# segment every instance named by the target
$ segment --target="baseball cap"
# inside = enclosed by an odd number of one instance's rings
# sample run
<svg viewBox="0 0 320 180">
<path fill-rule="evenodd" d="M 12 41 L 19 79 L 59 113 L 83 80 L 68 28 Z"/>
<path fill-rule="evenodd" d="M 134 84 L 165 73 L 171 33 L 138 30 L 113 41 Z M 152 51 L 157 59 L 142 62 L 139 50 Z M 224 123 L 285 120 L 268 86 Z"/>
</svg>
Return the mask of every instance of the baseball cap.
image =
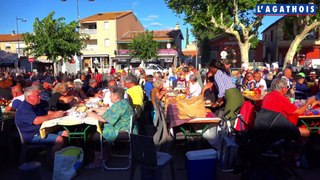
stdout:
<svg viewBox="0 0 320 180">
<path fill-rule="evenodd" d="M 304 78 L 305 78 L 305 74 L 302 72 L 298 73 L 298 75 L 299 75 Z"/>
</svg>

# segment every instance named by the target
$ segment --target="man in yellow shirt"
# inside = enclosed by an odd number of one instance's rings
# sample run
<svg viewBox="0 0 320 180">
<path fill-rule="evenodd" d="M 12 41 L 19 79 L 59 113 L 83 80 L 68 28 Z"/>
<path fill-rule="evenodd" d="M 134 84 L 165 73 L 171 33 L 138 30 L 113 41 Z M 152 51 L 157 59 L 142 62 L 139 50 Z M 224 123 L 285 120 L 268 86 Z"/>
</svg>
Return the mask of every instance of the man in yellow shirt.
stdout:
<svg viewBox="0 0 320 180">
<path fill-rule="evenodd" d="M 129 75 L 129 76 L 126 77 L 124 81 L 124 85 L 127 89 L 127 91 L 128 97 L 131 103 L 136 110 L 137 112 L 137 116 L 139 117 L 140 115 L 141 109 L 142 111 L 144 95 L 142 87 L 139 85 L 135 77 Z"/>
</svg>

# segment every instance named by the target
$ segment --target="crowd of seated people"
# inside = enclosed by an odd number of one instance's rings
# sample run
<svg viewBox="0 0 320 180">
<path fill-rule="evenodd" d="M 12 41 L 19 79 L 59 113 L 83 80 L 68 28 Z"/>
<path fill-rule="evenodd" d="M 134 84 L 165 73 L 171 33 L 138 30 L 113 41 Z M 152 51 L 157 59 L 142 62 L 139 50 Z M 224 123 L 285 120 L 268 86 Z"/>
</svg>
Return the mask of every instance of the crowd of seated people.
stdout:
<svg viewBox="0 0 320 180">
<path fill-rule="evenodd" d="M 205 99 L 209 99 L 211 102 L 210 110 L 216 113 L 218 109 L 225 112 L 228 110 L 234 111 L 243 104 L 244 99 L 241 93 L 237 87 L 231 74 L 230 63 L 213 60 L 208 65 L 205 77 L 203 82 L 202 73 L 196 70 L 192 64 L 169 69 L 169 72 L 158 72 L 152 75 L 146 75 L 142 73 L 136 78 L 133 73 L 123 71 L 114 73 L 102 78 L 102 80 L 97 80 L 94 73 L 86 73 L 71 77 L 60 74 L 57 76 L 47 74 L 25 73 L 9 76 L 9 73 L 0 73 L 0 96 L 6 98 L 11 102 L 6 110 L 9 111 L 15 111 L 20 114 L 24 111 L 18 109 L 22 104 L 25 109 L 26 106 L 37 107 L 35 114 L 29 121 L 29 127 L 20 124 L 22 131 L 28 131 L 30 127 L 35 134 L 42 122 L 56 117 L 65 115 L 65 111 L 69 109 L 77 103 L 82 103 L 96 97 L 104 99 L 104 103 L 106 107 L 111 108 L 114 104 L 111 96 L 113 89 L 118 87 L 126 89 L 124 100 L 128 101 L 133 111 L 138 117 L 143 110 L 146 101 L 150 101 L 154 111 L 155 99 L 164 100 L 166 93 L 171 92 L 173 87 L 184 87 L 187 98 L 188 97 L 203 95 Z M 251 90 L 257 88 L 264 92 L 270 91 L 263 101 L 261 108 L 282 113 L 289 122 L 296 126 L 297 120 L 290 119 L 292 115 L 304 114 L 306 105 L 316 106 L 320 104 L 319 85 L 317 79 L 318 72 L 316 70 L 312 71 L 301 70 L 301 72 L 294 72 L 289 68 L 285 68 L 281 73 L 275 74 L 267 70 L 242 70 L 239 79 L 241 86 Z M 309 98 L 304 106 L 297 108 L 293 107 L 288 100 L 287 95 L 291 88 L 295 89 L 296 99 L 302 98 L 305 99 Z M 26 93 L 32 98 L 26 90 L 29 86 L 34 88 L 33 94 L 40 94 L 40 99 L 39 103 L 27 104 Z M 309 132 L 303 131 L 306 129 L 298 128 L 301 135 L 307 136 Z M 142 87 L 139 83 L 141 77 L 145 82 Z M 236 117 L 232 112 L 226 116 L 232 118 Z M 16 122 L 18 125 L 21 118 L 16 115 Z M 46 116 L 42 120 L 38 121 L 37 116 Z M 62 136 L 58 135 L 53 138 L 63 140 Z M 30 134 L 25 136 L 27 140 L 32 139 Z M 97 81 L 107 81 L 106 86 Z M 271 104 L 279 101 L 280 98 L 282 103 Z M 51 142 L 57 142 L 48 136 Z M 61 114 L 51 115 L 54 112 L 58 112 Z M 287 108 L 281 109 L 280 105 Z"/>
</svg>

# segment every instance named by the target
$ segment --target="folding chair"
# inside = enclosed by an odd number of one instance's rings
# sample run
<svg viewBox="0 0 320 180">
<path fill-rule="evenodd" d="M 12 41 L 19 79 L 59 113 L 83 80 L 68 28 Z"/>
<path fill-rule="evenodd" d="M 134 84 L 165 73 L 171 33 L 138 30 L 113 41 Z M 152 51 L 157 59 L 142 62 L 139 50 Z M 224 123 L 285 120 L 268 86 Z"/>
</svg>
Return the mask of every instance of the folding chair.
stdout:
<svg viewBox="0 0 320 180">
<path fill-rule="evenodd" d="M 104 169 L 109 170 L 126 170 L 130 168 L 131 166 L 131 145 L 130 140 L 131 142 L 130 135 L 133 130 L 133 126 L 134 116 L 135 115 L 131 116 L 130 125 L 129 131 L 121 131 L 119 132 L 116 140 L 111 147 L 110 154 L 112 157 L 123 158 L 128 158 L 128 162 L 126 166 L 122 167 L 112 167 L 107 165 L 107 162 L 104 156 L 104 144 L 107 143 L 103 140 L 102 133 L 100 136 L 100 148 L 101 152 L 100 159 L 102 163 Z M 114 144 L 117 143 L 128 143 L 129 147 L 129 149 L 128 154 L 115 154 L 112 150 Z"/>
<path fill-rule="evenodd" d="M 164 167 L 170 163 L 171 169 L 172 180 L 175 180 L 175 176 L 173 164 L 173 159 L 171 155 L 167 153 L 159 152 L 156 151 L 156 148 L 152 137 L 132 134 L 130 134 L 131 138 L 132 156 L 132 165 L 130 173 L 130 180 L 133 180 L 136 167 L 138 163 L 141 167 L 141 168 L 148 169 L 155 173 L 156 176 L 158 180 L 162 179 L 162 176 Z M 142 172 L 141 176 L 145 175 Z"/>
<path fill-rule="evenodd" d="M 18 126 L 16 125 L 17 130 L 19 134 L 21 145 L 20 159 L 20 163 L 22 163 L 26 162 L 27 153 L 32 150 L 46 149 L 49 153 L 48 149 L 50 148 L 46 145 L 36 144 L 28 144 L 25 142 L 20 130 Z"/>
</svg>

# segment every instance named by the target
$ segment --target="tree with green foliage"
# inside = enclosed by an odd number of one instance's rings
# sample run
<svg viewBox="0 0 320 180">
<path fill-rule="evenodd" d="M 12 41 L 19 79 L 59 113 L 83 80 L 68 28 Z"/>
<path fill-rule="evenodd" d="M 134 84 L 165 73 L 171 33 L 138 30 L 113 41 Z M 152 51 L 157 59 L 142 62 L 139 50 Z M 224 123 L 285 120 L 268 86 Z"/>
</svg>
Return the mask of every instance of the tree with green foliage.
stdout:
<svg viewBox="0 0 320 180">
<path fill-rule="evenodd" d="M 210 58 L 210 54 L 211 48 L 209 42 L 210 44 L 210 39 L 214 38 L 215 37 L 220 33 L 216 32 L 213 32 L 206 29 L 200 29 L 196 31 L 194 30 L 196 29 L 191 29 L 192 34 L 194 35 L 197 40 L 196 42 L 198 47 L 199 45 L 201 48 L 201 55 L 200 53 L 201 59 L 201 64 L 204 68 L 206 66 L 211 59 Z"/>
<path fill-rule="evenodd" d="M 221 31 L 231 35 L 235 38 L 239 46 L 241 54 L 241 60 L 247 63 L 249 60 L 249 50 L 252 46 L 252 42 L 257 42 L 258 32 L 258 28 L 263 24 L 261 23 L 263 16 L 255 16 L 255 11 L 256 4 L 275 3 L 275 0 L 237 0 L 221 1 L 203 0 L 199 1 L 189 0 L 164 0 L 168 7 L 178 14 L 185 14 L 185 19 L 184 17 L 185 22 L 190 23 L 196 31 L 203 29 L 207 29 L 212 32 Z"/>
<path fill-rule="evenodd" d="M 36 18 L 33 25 L 33 33 L 27 33 L 23 34 L 23 39 L 28 46 L 23 50 L 27 52 L 27 54 L 36 58 L 41 56 L 45 56 L 49 59 L 55 62 L 61 60 L 68 60 L 72 58 L 76 54 L 80 54 L 80 50 L 86 46 L 86 40 L 88 39 L 88 35 L 84 34 L 80 34 L 76 29 L 78 25 L 78 22 L 73 21 L 68 24 L 64 23 L 64 18 L 53 19 L 55 12 L 51 12 L 48 16 L 41 20 Z"/>
<path fill-rule="evenodd" d="M 310 4 L 308 3 L 316 4 L 318 8 L 317 7 L 316 15 L 312 16 L 309 15 L 305 16 L 298 15 L 296 16 L 288 16 L 284 18 L 284 24 L 282 30 L 283 30 L 283 34 L 285 34 L 290 41 L 292 41 L 284 59 L 284 66 L 288 62 L 292 62 L 293 59 L 295 55 L 301 48 L 301 44 L 300 44 L 312 31 L 319 30 L 320 26 L 320 1 L 318 0 L 277 0 L 277 3 L 286 4 Z M 285 66 L 282 67 L 285 68 Z"/>
<path fill-rule="evenodd" d="M 153 31 L 150 31 L 146 30 L 145 32 L 137 33 L 130 44 L 129 45 L 129 54 L 132 58 L 136 58 L 141 60 L 142 67 L 143 66 L 145 61 L 155 58 L 157 58 L 159 46 L 158 42 L 154 40 Z"/>
</svg>

